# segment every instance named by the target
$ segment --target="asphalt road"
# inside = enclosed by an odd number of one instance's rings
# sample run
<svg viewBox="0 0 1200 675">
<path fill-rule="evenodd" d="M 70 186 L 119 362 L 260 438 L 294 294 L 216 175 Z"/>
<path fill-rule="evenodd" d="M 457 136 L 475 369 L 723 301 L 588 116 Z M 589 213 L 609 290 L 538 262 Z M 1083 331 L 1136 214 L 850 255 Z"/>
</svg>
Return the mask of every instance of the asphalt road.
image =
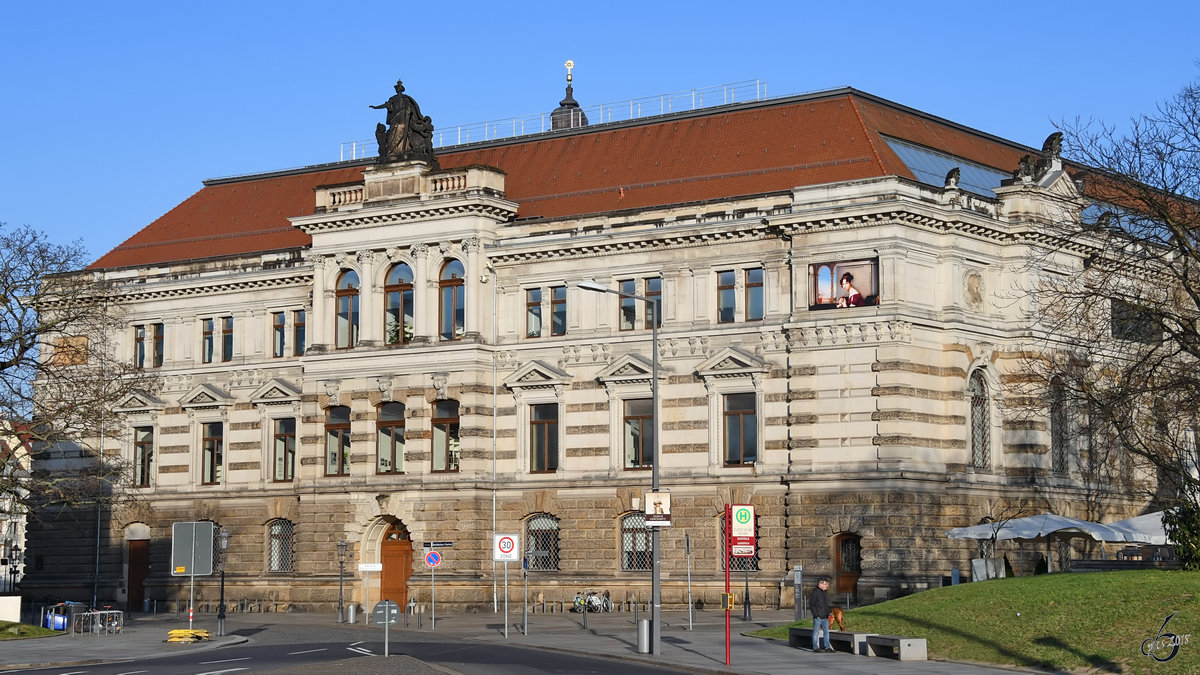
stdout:
<svg viewBox="0 0 1200 675">
<path fill-rule="evenodd" d="M 390 632 L 385 658 L 383 637 L 377 632 L 366 635 L 361 629 L 338 626 L 297 625 L 279 626 L 229 621 L 229 633 L 249 637 L 248 643 L 215 650 L 113 663 L 46 668 L 20 671 L 69 675 L 232 675 L 236 673 L 276 674 L 293 673 L 353 673 L 357 675 L 393 674 L 414 675 L 457 673 L 464 675 L 508 675 L 546 673 L 580 674 L 620 672 L 638 675 L 687 672 L 660 668 L 602 657 L 547 651 L 431 634 L 398 631 Z"/>
</svg>

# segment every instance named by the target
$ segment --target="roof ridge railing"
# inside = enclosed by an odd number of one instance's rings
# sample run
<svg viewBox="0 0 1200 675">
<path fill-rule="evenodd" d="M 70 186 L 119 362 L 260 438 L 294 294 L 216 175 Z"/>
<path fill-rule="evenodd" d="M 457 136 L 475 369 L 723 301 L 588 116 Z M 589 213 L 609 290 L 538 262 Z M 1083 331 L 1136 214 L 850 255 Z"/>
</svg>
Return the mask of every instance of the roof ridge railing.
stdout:
<svg viewBox="0 0 1200 675">
<path fill-rule="evenodd" d="M 757 79 L 595 105 L 580 108 L 592 125 L 646 118 L 729 104 L 768 99 L 767 82 Z M 552 131 L 551 121 L 552 111 L 435 129 L 433 140 L 435 149 L 471 143 L 519 137 Z M 378 155 L 378 145 L 373 139 L 341 142 L 338 161 L 354 160 Z"/>
</svg>

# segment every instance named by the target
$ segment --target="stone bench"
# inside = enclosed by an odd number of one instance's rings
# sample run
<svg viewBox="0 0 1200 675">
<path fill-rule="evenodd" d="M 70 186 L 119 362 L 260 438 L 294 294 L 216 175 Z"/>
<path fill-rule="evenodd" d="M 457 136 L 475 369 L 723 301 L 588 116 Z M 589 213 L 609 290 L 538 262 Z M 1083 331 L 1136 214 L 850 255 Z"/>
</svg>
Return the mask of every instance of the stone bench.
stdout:
<svg viewBox="0 0 1200 675">
<path fill-rule="evenodd" d="M 867 638 L 873 634 L 845 631 L 831 631 L 829 635 L 830 643 L 835 650 L 847 652 L 857 655 L 868 655 Z M 811 648 L 811 644 L 813 628 L 809 627 L 789 627 L 789 646 L 796 648 Z"/>
<path fill-rule="evenodd" d="M 888 635 L 879 635 L 874 634 L 866 636 L 865 640 L 871 656 L 887 656 L 903 661 L 927 660 L 927 643 L 925 639 Z"/>
</svg>

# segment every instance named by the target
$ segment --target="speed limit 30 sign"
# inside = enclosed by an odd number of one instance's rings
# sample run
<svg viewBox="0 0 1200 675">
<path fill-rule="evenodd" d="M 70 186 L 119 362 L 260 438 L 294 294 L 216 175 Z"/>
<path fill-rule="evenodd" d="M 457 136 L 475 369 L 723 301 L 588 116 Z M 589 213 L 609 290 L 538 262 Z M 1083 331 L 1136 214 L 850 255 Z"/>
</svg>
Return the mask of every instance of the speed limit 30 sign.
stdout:
<svg viewBox="0 0 1200 675">
<path fill-rule="evenodd" d="M 515 534 L 494 534 L 493 560 L 497 562 L 516 562 L 521 560 L 519 541 L 519 535 Z"/>
</svg>

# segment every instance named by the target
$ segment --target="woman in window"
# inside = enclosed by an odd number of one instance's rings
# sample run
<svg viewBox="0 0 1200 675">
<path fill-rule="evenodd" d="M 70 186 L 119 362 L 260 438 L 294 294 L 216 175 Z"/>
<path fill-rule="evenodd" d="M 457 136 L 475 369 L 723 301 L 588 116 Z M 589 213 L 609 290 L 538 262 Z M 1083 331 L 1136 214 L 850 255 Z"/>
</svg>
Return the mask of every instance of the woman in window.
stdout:
<svg viewBox="0 0 1200 675">
<path fill-rule="evenodd" d="M 853 275 L 848 272 L 843 274 L 840 280 L 845 296 L 837 299 L 837 307 L 848 307 L 861 306 L 865 303 L 863 297 L 859 291 L 853 287 Z"/>
</svg>

